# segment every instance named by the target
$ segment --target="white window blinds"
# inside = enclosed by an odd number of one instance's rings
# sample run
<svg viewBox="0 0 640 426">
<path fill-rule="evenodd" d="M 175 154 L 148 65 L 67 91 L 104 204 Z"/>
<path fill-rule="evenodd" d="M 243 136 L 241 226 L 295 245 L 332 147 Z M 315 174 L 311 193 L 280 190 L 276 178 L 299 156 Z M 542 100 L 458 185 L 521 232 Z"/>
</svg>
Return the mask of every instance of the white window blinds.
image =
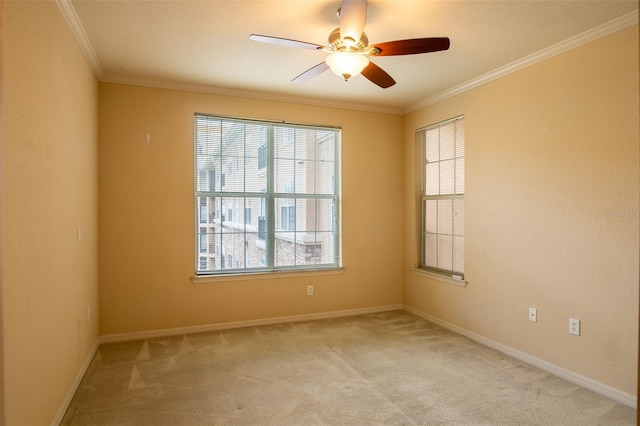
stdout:
<svg viewBox="0 0 640 426">
<path fill-rule="evenodd" d="M 464 118 L 460 117 L 419 130 L 417 134 L 422 146 L 423 159 L 422 206 L 422 244 L 421 267 L 458 278 L 464 277 L 464 239 L 465 147 Z"/>
<path fill-rule="evenodd" d="M 313 269 L 339 266 L 338 217 L 335 213 L 339 200 L 339 129 L 195 115 L 195 204 L 197 208 L 197 248 L 196 273 L 204 275 L 296 269 Z"/>
</svg>

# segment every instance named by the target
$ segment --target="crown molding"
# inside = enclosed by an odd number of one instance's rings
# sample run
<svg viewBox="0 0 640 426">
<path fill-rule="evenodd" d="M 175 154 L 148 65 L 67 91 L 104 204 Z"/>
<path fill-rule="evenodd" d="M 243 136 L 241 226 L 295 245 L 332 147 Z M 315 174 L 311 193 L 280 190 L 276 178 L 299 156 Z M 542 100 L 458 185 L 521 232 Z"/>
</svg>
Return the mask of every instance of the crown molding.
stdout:
<svg viewBox="0 0 640 426">
<path fill-rule="evenodd" d="M 173 90 L 246 98 L 270 101 L 293 103 L 315 106 L 371 112 L 396 115 L 403 115 L 402 107 L 398 107 L 364 104 L 336 101 L 300 96 L 290 96 L 265 92 L 252 91 L 186 83 L 180 83 L 146 79 L 142 78 L 130 78 L 106 74 L 93 48 L 71 1 L 72 0 L 55 0 L 55 1 L 74 37 L 90 66 L 97 80 L 101 82 Z"/>
<path fill-rule="evenodd" d="M 399 115 L 404 115 L 460 94 L 477 87 L 580 46 L 631 26 L 638 23 L 638 10 L 626 14 L 609 22 L 563 41 L 482 75 L 466 82 L 427 98 L 406 108 L 352 103 L 297 96 L 290 96 L 277 94 L 184 83 L 175 83 L 160 81 L 152 81 L 145 79 L 129 79 L 105 75 L 103 68 L 93 48 L 73 6 L 71 0 L 55 0 L 55 1 L 98 81 L 102 82 L 212 94 L 309 105 Z"/>
<path fill-rule="evenodd" d="M 412 105 L 404 111 L 405 115 L 446 99 L 460 94 L 484 84 L 505 76 L 590 42 L 604 37 L 638 23 L 638 10 L 636 10 L 585 32 L 553 45 L 504 66 L 500 67 L 480 76 L 435 95 L 427 98 L 420 102 Z"/>
<path fill-rule="evenodd" d="M 74 37 L 90 66 L 95 76 L 99 81 L 103 76 L 103 69 L 75 10 L 70 0 L 55 0 L 55 1 Z"/>
</svg>

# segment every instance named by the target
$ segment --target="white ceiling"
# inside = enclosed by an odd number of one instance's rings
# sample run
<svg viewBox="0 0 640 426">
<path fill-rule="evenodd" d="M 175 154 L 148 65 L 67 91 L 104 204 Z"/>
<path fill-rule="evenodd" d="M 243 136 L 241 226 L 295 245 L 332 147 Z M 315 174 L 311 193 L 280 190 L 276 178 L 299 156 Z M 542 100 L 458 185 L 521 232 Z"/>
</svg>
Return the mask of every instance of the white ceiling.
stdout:
<svg viewBox="0 0 640 426">
<path fill-rule="evenodd" d="M 369 0 L 365 30 L 371 44 L 399 39 L 447 36 L 452 46 L 446 51 L 418 55 L 374 58 L 374 62 L 388 72 L 398 83 L 384 90 L 359 75 L 346 82 L 329 71 L 305 83 L 292 83 L 292 79 L 305 70 L 323 61 L 327 54 L 323 52 L 278 46 L 250 41 L 249 34 L 256 33 L 326 45 L 329 33 L 338 26 L 336 11 L 340 4 L 340 0 L 151 0 L 56 0 L 99 80 L 312 103 L 397 113 L 406 112 L 454 92 L 474 85 L 572 47 L 638 22 L 638 2 L 634 0 L 491 1 L 393 0 Z"/>
</svg>

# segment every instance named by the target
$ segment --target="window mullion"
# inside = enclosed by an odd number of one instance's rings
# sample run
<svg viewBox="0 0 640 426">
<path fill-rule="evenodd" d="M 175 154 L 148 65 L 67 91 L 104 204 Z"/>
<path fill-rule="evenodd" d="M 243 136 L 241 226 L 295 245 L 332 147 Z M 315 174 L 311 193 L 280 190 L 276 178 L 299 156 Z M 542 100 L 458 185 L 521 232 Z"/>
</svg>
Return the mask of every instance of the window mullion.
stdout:
<svg viewBox="0 0 640 426">
<path fill-rule="evenodd" d="M 342 141 L 340 137 L 336 139 L 334 147 L 335 153 L 333 158 L 334 162 L 334 178 L 332 182 L 333 190 L 334 207 L 332 220 L 334 221 L 333 235 L 334 253 L 340 253 L 341 257 L 341 240 L 342 230 L 341 226 L 342 222 L 341 215 L 341 169 L 339 165 L 342 160 L 340 156 Z M 336 257 L 336 261 L 340 262 Z"/>
<path fill-rule="evenodd" d="M 455 272 L 456 266 L 456 261 L 455 252 L 456 248 L 455 229 L 455 211 L 456 203 L 455 203 L 457 192 L 456 180 L 457 178 L 456 168 L 457 158 L 457 144 L 456 142 L 458 137 L 456 125 L 453 129 L 454 138 L 453 147 L 453 186 L 451 217 L 451 225 L 452 223 L 451 232 L 451 270 Z"/>
<path fill-rule="evenodd" d="M 265 202 L 266 206 L 266 230 L 265 253 L 266 263 L 268 268 L 273 268 L 275 265 L 274 257 L 275 259 L 275 201 L 273 195 L 275 191 L 275 161 L 274 156 L 275 152 L 274 133 L 274 126 L 270 124 L 267 128 L 267 156 L 266 175 L 267 183 L 266 198 Z"/>
</svg>

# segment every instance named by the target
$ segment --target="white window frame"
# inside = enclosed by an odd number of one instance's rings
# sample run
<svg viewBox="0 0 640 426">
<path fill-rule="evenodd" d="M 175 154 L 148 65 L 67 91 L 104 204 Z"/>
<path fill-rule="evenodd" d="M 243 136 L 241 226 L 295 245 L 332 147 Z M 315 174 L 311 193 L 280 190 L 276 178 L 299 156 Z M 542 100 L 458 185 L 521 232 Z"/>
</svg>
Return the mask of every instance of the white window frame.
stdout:
<svg viewBox="0 0 640 426">
<path fill-rule="evenodd" d="M 464 117 L 460 116 L 416 130 L 416 138 L 420 145 L 421 159 L 420 163 L 421 171 L 421 248 L 419 266 L 419 270 L 434 277 L 439 277 L 448 282 L 466 284 L 464 266 L 464 253 L 462 259 L 455 256 L 455 248 L 462 244 L 462 251 L 464 252 L 464 205 L 465 191 L 464 178 L 465 174 L 464 131 Z M 445 127 L 452 124 L 457 128 L 461 126 L 462 134 L 455 134 L 454 149 L 453 156 L 447 160 L 453 159 L 453 170 L 450 174 L 451 179 L 447 179 L 445 183 L 453 187 L 453 191 L 442 190 L 436 194 L 427 192 L 427 182 L 429 178 L 427 174 L 427 132 Z M 437 230 L 427 229 L 428 203 L 430 207 L 436 205 L 439 209 L 440 203 L 448 203 L 452 204 L 451 215 L 451 231 L 441 231 L 439 225 L 436 225 Z M 448 260 L 449 253 L 443 253 L 437 242 L 447 240 L 451 237 L 451 249 L 452 267 L 443 267 L 438 263 L 441 258 Z M 438 187 L 443 189 L 442 173 L 438 172 Z M 463 152 L 459 152 L 460 141 Z M 436 212 L 436 222 L 440 218 Z M 444 162 L 439 158 L 436 163 Z M 448 245 L 442 245 L 448 249 Z"/>
<path fill-rule="evenodd" d="M 340 269 L 342 265 L 340 229 L 341 215 L 335 213 L 340 211 L 340 162 L 341 130 L 336 127 L 315 126 L 257 120 L 251 120 L 200 114 L 194 114 L 194 204 L 196 208 L 195 228 L 196 248 L 195 277 L 202 277 L 235 274 L 251 274 L 269 272 L 310 271 Z M 198 179 L 201 169 L 199 164 L 207 151 L 198 141 L 198 119 L 209 119 L 235 123 L 266 126 L 266 136 L 263 146 L 259 147 L 254 156 L 259 159 L 262 155 L 266 155 L 266 164 L 255 162 L 258 174 L 266 176 L 267 188 L 258 192 L 231 192 L 225 188 L 225 179 L 230 177 L 222 173 L 217 191 L 202 183 L 198 190 Z M 239 219 L 240 215 L 236 212 L 233 223 L 226 223 L 231 220 L 225 217 L 225 222 L 214 220 L 216 226 L 251 226 L 258 237 L 254 244 L 266 253 L 265 259 L 260 259 L 260 266 L 236 267 L 222 256 L 232 256 L 226 252 L 229 248 L 220 250 L 216 247 L 215 253 L 220 252 L 220 264 L 224 264 L 224 268 L 217 270 L 202 270 L 198 255 L 200 247 L 199 243 L 201 224 L 198 216 L 201 197 L 232 199 L 252 199 L 259 198 L 263 200 L 266 211 L 259 216 L 265 218 L 264 230 L 260 223 L 251 224 Z M 293 192 L 293 184 L 288 186 L 284 193 L 274 186 L 275 141 L 274 134 L 276 128 L 301 128 L 334 134 L 330 142 L 334 144 L 331 160 L 335 166 L 330 185 L 332 189 L 328 192 L 311 192 L 297 193 Z M 324 259 L 315 263 L 290 265 L 276 265 L 275 252 L 276 240 L 283 239 L 297 243 L 295 231 L 286 233 L 281 232 L 278 220 L 280 213 L 277 209 L 279 200 L 331 200 L 330 217 L 330 226 L 317 232 L 330 233 L 330 250 L 329 260 Z M 254 161 L 245 153 L 246 165 Z M 316 244 L 312 238 L 310 243 L 305 236 L 303 244 Z M 218 169 L 226 172 L 225 166 Z M 245 246 L 251 246 L 245 239 Z M 248 172 L 244 170 L 240 175 Z M 292 141 L 284 144 L 289 145 Z"/>
</svg>

